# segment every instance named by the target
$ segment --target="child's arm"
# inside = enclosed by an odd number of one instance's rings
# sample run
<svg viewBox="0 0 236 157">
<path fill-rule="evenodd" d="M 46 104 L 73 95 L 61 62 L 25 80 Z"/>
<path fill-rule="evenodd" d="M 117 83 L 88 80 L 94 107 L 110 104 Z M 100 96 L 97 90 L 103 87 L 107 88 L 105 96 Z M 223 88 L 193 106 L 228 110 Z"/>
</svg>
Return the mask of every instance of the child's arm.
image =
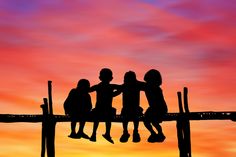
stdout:
<svg viewBox="0 0 236 157">
<path fill-rule="evenodd" d="M 141 91 L 145 91 L 145 82 L 139 81 L 138 82 L 139 88 Z"/>
<path fill-rule="evenodd" d="M 115 85 L 115 91 L 113 93 L 113 97 L 115 97 L 120 94 L 123 90 L 122 86 L 123 87 L 122 85 Z"/>
<path fill-rule="evenodd" d="M 123 92 L 122 88 L 122 85 L 119 85 L 113 84 L 113 87 L 115 91 L 113 91 L 113 97 L 115 97 L 119 95 L 120 93 L 121 95 L 122 90 Z"/>
<path fill-rule="evenodd" d="M 93 92 L 97 90 L 97 85 L 93 85 L 95 86 L 90 87 L 89 92 Z"/>
</svg>

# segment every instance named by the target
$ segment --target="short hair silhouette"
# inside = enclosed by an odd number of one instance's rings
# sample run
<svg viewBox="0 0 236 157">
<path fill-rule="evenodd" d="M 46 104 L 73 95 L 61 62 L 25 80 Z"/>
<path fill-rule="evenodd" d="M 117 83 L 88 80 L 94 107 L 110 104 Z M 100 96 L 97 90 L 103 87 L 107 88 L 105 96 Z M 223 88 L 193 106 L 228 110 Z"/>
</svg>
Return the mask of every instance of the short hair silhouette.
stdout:
<svg viewBox="0 0 236 157">
<path fill-rule="evenodd" d="M 99 79 L 102 81 L 110 82 L 113 78 L 113 76 L 111 75 L 113 75 L 111 70 L 107 68 L 103 68 L 102 70 L 101 68 Z"/>
<path fill-rule="evenodd" d="M 129 71 L 125 73 L 124 78 L 124 83 L 137 83 L 134 81 L 137 81 L 135 72 L 131 71 Z"/>
<path fill-rule="evenodd" d="M 161 75 L 159 71 L 155 69 L 152 69 L 150 70 L 145 74 L 144 79 L 147 83 L 153 83 L 159 86 L 162 84 L 162 79 Z"/>
<path fill-rule="evenodd" d="M 88 92 L 90 88 L 90 84 L 88 80 L 86 79 L 82 79 L 78 81 L 77 85 L 77 89 L 80 91 Z"/>
</svg>

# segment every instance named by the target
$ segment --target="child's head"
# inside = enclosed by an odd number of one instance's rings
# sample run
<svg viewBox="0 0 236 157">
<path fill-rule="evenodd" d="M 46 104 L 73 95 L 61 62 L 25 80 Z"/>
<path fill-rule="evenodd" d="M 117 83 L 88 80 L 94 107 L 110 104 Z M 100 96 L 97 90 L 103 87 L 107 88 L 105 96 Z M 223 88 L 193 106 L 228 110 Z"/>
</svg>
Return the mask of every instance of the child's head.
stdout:
<svg viewBox="0 0 236 157">
<path fill-rule="evenodd" d="M 137 81 L 135 72 L 131 71 L 129 71 L 125 73 L 124 78 L 124 83 L 126 84 L 135 83 Z"/>
<path fill-rule="evenodd" d="M 162 79 L 161 75 L 159 71 L 154 69 L 149 70 L 146 74 L 145 73 L 144 79 L 147 83 L 154 84 L 158 85 L 159 87 L 162 83 Z"/>
<path fill-rule="evenodd" d="M 80 90 L 78 91 L 87 92 L 88 92 L 90 87 L 90 84 L 88 80 L 86 79 L 81 79 L 78 81 L 77 88 L 78 89 Z"/>
<path fill-rule="evenodd" d="M 110 82 L 113 78 L 113 76 L 111 75 L 113 75 L 111 70 L 107 68 L 103 68 L 102 70 L 101 68 L 99 79 L 103 82 Z"/>
</svg>

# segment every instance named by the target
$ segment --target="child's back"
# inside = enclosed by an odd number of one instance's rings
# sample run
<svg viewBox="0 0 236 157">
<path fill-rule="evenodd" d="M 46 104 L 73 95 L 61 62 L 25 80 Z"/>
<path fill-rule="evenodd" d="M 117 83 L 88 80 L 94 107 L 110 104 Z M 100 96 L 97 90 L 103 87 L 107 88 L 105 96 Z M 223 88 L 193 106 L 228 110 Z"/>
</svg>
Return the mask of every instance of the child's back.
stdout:
<svg viewBox="0 0 236 157">
<path fill-rule="evenodd" d="M 92 107 L 91 98 L 88 92 L 88 87 L 85 88 L 84 86 L 89 86 L 89 82 L 86 80 L 85 79 L 81 79 L 78 83 L 77 88 L 73 88 L 70 92 L 67 98 L 64 103 L 64 105 L 65 113 L 73 116 L 77 116 L 86 114 L 90 111 Z"/>
<path fill-rule="evenodd" d="M 150 107 L 154 109 L 154 110 L 158 110 L 160 114 L 161 113 L 166 113 L 167 111 L 167 106 L 163 96 L 162 90 L 159 86 L 151 84 L 146 84 L 146 88 L 145 93 Z"/>
<path fill-rule="evenodd" d="M 111 84 L 102 82 L 97 85 L 96 85 L 91 88 L 94 88 L 97 93 L 97 97 L 96 106 L 97 109 L 105 110 L 109 109 L 108 110 L 112 108 L 113 91 L 114 89 Z"/>
</svg>

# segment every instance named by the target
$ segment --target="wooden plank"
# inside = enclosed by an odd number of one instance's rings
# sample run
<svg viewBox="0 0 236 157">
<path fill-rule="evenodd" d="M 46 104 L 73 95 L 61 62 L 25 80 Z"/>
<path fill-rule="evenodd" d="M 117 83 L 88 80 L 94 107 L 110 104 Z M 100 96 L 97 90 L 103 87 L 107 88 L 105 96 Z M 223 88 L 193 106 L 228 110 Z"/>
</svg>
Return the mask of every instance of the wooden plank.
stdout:
<svg viewBox="0 0 236 157">
<path fill-rule="evenodd" d="M 219 112 L 205 111 L 207 112 L 191 112 L 187 115 L 190 121 L 191 120 L 231 120 L 236 121 L 236 112 L 229 111 Z M 35 123 L 42 122 L 43 118 L 43 115 L 41 114 L 31 114 L 33 115 L 25 114 L 0 114 L 0 122 L 7 123 L 23 122 L 30 123 Z M 180 115 L 180 113 L 168 113 L 163 117 L 163 121 L 176 121 Z M 70 122 L 70 116 L 64 115 L 53 115 L 55 121 L 58 122 Z M 112 122 L 115 122 L 120 123 L 124 121 L 120 115 L 116 115 Z M 95 120 L 91 117 L 88 117 L 87 122 L 92 122 Z M 142 115 L 139 119 L 139 121 L 143 121 L 143 117 Z M 101 122 L 103 122 L 102 119 Z"/>
</svg>

